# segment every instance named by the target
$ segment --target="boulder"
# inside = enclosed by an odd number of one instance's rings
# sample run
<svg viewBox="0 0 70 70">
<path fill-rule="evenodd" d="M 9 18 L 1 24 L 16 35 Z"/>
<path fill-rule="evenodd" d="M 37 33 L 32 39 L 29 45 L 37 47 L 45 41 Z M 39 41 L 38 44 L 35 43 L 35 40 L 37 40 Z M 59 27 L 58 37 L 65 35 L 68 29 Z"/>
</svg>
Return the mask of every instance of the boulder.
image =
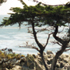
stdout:
<svg viewBox="0 0 70 70">
<path fill-rule="evenodd" d="M 57 62 L 56 67 L 56 68 L 60 68 L 60 63 Z"/>
<path fill-rule="evenodd" d="M 62 68 L 66 65 L 65 64 L 62 60 L 60 63 L 60 68 Z"/>
<path fill-rule="evenodd" d="M 9 70 L 23 70 L 23 68 L 21 66 L 17 65 L 11 69 Z"/>
<path fill-rule="evenodd" d="M 30 69 L 34 69 L 34 63 L 31 63 L 29 67 Z"/>
<path fill-rule="evenodd" d="M 31 68 L 29 69 L 34 69 L 34 56 L 32 55 L 28 55 L 30 54 L 27 55 L 25 61 L 24 59 L 22 63 L 22 60 L 20 63 L 22 64 L 23 62 L 23 66 L 26 67 Z"/>
<path fill-rule="evenodd" d="M 53 60 L 54 55 L 52 54 L 47 55 L 48 58 L 52 58 Z"/>
<path fill-rule="evenodd" d="M 35 54 L 31 55 L 35 58 L 37 58 L 37 56 Z"/>
<path fill-rule="evenodd" d="M 64 61 L 66 63 L 68 63 L 69 59 L 70 58 L 64 58 L 63 62 Z"/>
<path fill-rule="evenodd" d="M 49 50 L 48 49 L 47 54 L 53 54 L 53 52 Z"/>
<path fill-rule="evenodd" d="M 48 55 L 46 55 L 48 54 L 44 55 L 44 59 L 47 60 L 48 59 Z"/>
<path fill-rule="evenodd" d="M 53 59 L 48 59 L 47 62 L 47 64 L 51 64 Z"/>
<path fill-rule="evenodd" d="M 55 70 L 65 70 L 62 68 L 55 68 Z"/>
<path fill-rule="evenodd" d="M 69 63 L 66 63 L 64 67 L 62 68 L 69 70 L 70 66 Z"/>
<path fill-rule="evenodd" d="M 23 66 L 24 64 L 25 62 L 26 64 L 26 58 L 25 57 L 21 59 L 20 60 L 18 63 L 20 62 L 20 65 Z"/>
<path fill-rule="evenodd" d="M 35 70 L 43 70 L 42 66 L 40 65 L 42 64 L 38 64 L 40 63 L 36 60 L 35 61 Z"/>
</svg>

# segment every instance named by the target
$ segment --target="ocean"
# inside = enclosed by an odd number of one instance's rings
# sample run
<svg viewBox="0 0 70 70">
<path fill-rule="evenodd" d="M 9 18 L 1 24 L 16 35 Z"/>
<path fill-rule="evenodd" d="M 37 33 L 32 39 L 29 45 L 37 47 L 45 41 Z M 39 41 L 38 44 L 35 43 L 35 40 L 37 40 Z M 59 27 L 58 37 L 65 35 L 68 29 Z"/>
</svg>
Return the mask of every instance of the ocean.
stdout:
<svg viewBox="0 0 70 70">
<path fill-rule="evenodd" d="M 0 27 L 0 49 L 7 48 L 14 50 L 12 51 L 16 53 L 25 55 L 30 54 L 36 54 L 39 52 L 37 50 L 30 48 L 26 47 L 28 48 L 24 47 L 18 47 L 21 46 L 26 46 L 26 42 L 28 42 L 29 45 L 33 45 L 32 44 L 37 47 L 38 47 L 36 43 L 35 42 L 33 35 L 30 33 L 28 33 L 28 26 L 29 28 L 28 24 L 27 26 L 22 24 L 20 29 L 18 26 L 18 24 L 17 24 L 10 26 L 6 26 Z M 48 44 L 46 47 L 45 52 L 48 50 L 50 50 L 54 53 L 55 53 L 62 48 L 59 46 L 59 45 L 51 43 L 51 41 L 52 41 L 56 40 L 51 36 Z M 40 42 L 40 43 L 45 44 L 47 39 L 48 34 L 46 33 L 48 32 L 45 31 L 41 32 L 40 34 L 40 31 L 37 35 L 38 39 Z M 3 20 L 1 20 L 5 17 L 8 17 L 10 15 L 0 15 L 0 25 L 1 23 Z M 64 52 L 64 53 L 69 54 L 70 52 L 69 50 L 68 52 Z M 61 34 L 60 33 L 61 38 L 64 32 Z M 64 27 L 61 28 L 60 26 L 60 30 L 64 29 L 62 28 Z M 67 27 L 66 30 L 68 29 Z M 25 23 L 26 25 L 26 22 Z"/>
</svg>

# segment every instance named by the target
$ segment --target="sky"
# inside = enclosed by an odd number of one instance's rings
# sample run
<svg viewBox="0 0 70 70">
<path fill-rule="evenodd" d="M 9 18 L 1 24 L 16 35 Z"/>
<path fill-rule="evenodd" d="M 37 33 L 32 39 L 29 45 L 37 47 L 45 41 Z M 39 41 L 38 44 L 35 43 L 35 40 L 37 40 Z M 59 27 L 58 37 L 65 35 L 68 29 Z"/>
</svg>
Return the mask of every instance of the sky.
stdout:
<svg viewBox="0 0 70 70">
<path fill-rule="evenodd" d="M 0 7 L 0 15 L 5 15 L 12 12 L 13 11 L 8 10 L 12 7 L 21 7 L 22 8 L 23 7 L 19 0 L 7 0 L 7 2 L 3 3 Z M 69 1 L 70 1 L 70 0 L 38 0 L 39 1 L 43 1 L 43 3 L 54 5 L 60 4 L 64 4 L 68 2 Z M 24 2 L 28 5 L 36 5 L 36 3 L 31 0 L 24 0 Z"/>
</svg>

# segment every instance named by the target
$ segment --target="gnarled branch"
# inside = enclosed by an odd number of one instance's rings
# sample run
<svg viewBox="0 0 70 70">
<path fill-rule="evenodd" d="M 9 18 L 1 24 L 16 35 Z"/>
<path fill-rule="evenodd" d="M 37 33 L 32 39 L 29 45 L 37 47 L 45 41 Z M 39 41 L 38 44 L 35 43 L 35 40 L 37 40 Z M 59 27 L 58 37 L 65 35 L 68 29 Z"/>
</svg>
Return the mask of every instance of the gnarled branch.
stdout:
<svg viewBox="0 0 70 70">
<path fill-rule="evenodd" d="M 62 44 L 63 44 L 63 40 L 57 36 L 56 36 L 58 32 L 58 25 L 57 27 L 56 25 L 55 30 L 53 34 L 53 37 L 59 42 Z"/>
<path fill-rule="evenodd" d="M 34 38 L 41 51 L 43 52 L 44 48 L 42 44 L 38 41 L 36 34 L 35 28 L 34 27 L 34 23 L 32 21 L 32 27 Z"/>
</svg>

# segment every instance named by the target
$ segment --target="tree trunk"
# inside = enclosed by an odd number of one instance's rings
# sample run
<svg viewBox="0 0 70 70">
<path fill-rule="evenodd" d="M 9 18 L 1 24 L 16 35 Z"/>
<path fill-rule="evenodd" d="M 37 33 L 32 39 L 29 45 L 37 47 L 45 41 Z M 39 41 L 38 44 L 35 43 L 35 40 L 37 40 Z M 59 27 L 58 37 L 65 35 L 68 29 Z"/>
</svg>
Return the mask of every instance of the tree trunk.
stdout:
<svg viewBox="0 0 70 70">
<path fill-rule="evenodd" d="M 56 65 L 58 57 L 64 52 L 69 42 L 69 39 L 68 41 L 64 41 L 60 38 L 57 36 L 58 30 L 58 25 L 57 27 L 56 25 L 55 30 L 53 34 L 53 37 L 59 42 L 63 45 L 62 46 L 61 50 L 58 51 L 53 59 L 52 66 L 51 65 L 51 70 L 55 70 Z"/>
<path fill-rule="evenodd" d="M 48 69 L 43 56 L 43 52 L 45 48 L 46 47 L 43 47 L 41 43 L 40 44 L 37 38 L 34 26 L 34 23 L 32 21 L 32 28 L 35 41 L 40 49 L 41 50 L 37 52 L 40 52 L 42 60 L 44 64 L 45 69 L 48 70 Z"/>
<path fill-rule="evenodd" d="M 43 63 L 45 67 L 45 70 L 48 70 L 47 66 L 45 62 L 43 54 L 41 54 L 41 56 Z"/>
<path fill-rule="evenodd" d="M 64 52 L 66 46 L 61 46 L 63 47 L 65 48 L 63 48 L 57 52 L 54 58 L 53 59 L 51 67 L 51 70 L 55 70 L 56 65 L 58 57 Z"/>
</svg>

